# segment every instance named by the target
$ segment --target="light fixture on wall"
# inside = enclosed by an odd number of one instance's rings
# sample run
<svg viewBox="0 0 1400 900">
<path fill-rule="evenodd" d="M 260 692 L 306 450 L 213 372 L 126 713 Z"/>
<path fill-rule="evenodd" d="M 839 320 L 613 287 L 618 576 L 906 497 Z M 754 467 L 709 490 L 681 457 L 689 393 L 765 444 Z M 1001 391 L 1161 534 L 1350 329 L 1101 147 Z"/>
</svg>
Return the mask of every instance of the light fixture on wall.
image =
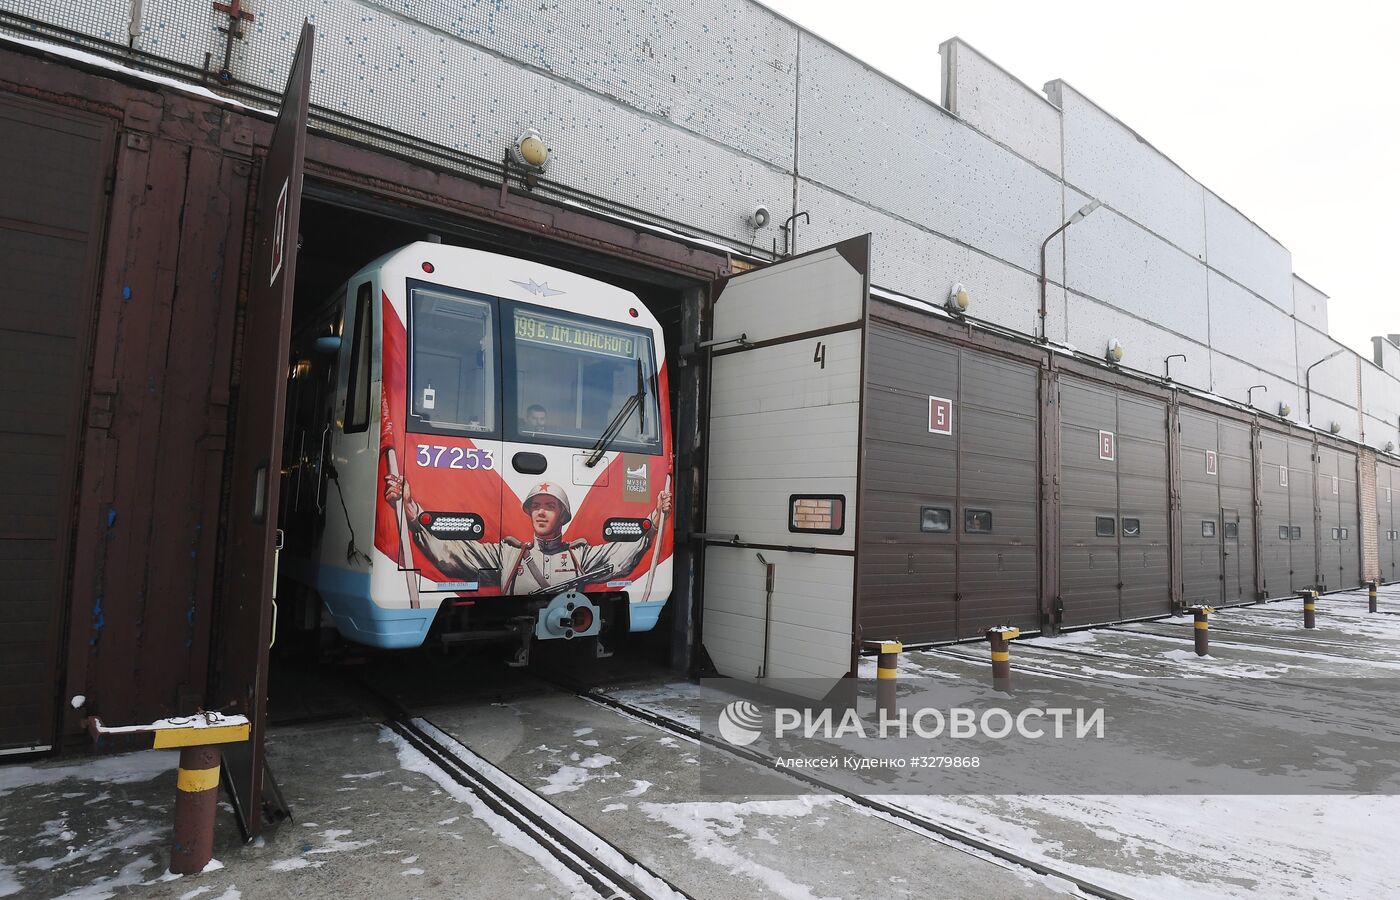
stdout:
<svg viewBox="0 0 1400 900">
<path fill-rule="evenodd" d="M 1383 450 L 1388 453 L 1393 453 L 1395 450 L 1395 446 L 1396 446 L 1394 442 L 1387 442 Z"/>
<path fill-rule="evenodd" d="M 1112 338 L 1108 343 L 1105 354 L 1105 358 L 1107 362 L 1113 365 L 1119 364 L 1123 358 L 1124 354 L 1124 349 L 1120 342 L 1117 338 Z"/>
<path fill-rule="evenodd" d="M 969 295 L 964 285 L 960 282 L 954 284 L 945 303 L 946 308 L 950 311 L 956 314 L 961 314 L 965 312 L 970 304 Z"/>
<path fill-rule="evenodd" d="M 1305 372 L 1305 413 L 1306 423 L 1311 426 L 1311 393 L 1310 382 L 1311 372 L 1314 368 L 1332 358 L 1346 351 L 1346 347 L 1342 347 L 1335 350 L 1306 367 Z"/>
<path fill-rule="evenodd" d="M 1291 414 L 1292 410 L 1289 404 L 1281 402 L 1278 407 L 1278 416 L 1281 418 L 1286 418 Z"/>
<path fill-rule="evenodd" d="M 1051 240 L 1072 225 L 1080 221 L 1100 207 L 1102 201 L 1094 200 L 1077 210 L 1071 217 L 1043 240 L 1040 249 L 1040 276 L 1039 280 L 1040 298 L 1039 318 L 1040 330 L 1039 338 L 1041 342 L 1047 342 L 1048 338 L 1046 329 L 1047 311 L 1047 296 L 1046 248 Z"/>
<path fill-rule="evenodd" d="M 771 222 L 771 213 L 768 207 L 763 204 L 757 204 L 749 215 L 748 220 L 751 227 L 756 230 L 764 227 Z"/>
<path fill-rule="evenodd" d="M 535 173 L 544 173 L 552 159 L 552 151 L 545 143 L 540 133 L 535 128 L 527 128 L 516 137 L 510 148 L 510 158 L 517 166 Z"/>
<path fill-rule="evenodd" d="M 1342 426 L 1340 422 L 1334 420 L 1330 423 L 1329 428 L 1330 433 L 1335 434 L 1340 434 L 1342 430 Z"/>
</svg>

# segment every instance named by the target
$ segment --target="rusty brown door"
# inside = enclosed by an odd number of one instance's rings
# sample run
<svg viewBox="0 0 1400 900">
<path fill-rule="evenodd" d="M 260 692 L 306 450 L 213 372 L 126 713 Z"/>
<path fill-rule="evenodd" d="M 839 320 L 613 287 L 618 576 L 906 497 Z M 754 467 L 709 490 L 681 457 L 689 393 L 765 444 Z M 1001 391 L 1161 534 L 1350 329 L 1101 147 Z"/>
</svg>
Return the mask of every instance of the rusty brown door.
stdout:
<svg viewBox="0 0 1400 900">
<path fill-rule="evenodd" d="M 261 831 L 264 781 L 263 745 L 266 707 L 268 654 L 272 629 L 274 563 L 285 398 L 284 377 L 288 358 L 314 29 L 308 22 L 303 27 L 274 134 L 261 170 L 251 274 L 244 325 L 228 514 L 223 586 L 213 657 L 211 706 L 249 716 L 253 726 L 247 751 L 227 753 L 224 769 L 248 838 Z"/>
</svg>

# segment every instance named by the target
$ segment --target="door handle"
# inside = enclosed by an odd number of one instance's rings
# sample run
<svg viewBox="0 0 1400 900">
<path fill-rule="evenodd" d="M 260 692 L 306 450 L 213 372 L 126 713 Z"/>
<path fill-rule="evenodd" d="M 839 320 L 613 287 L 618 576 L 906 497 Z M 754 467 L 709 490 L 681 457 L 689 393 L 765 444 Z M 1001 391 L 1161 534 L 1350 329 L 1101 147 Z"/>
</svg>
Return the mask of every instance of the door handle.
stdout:
<svg viewBox="0 0 1400 900">
<path fill-rule="evenodd" d="M 317 468 L 316 505 L 318 513 L 324 513 L 323 500 L 323 491 L 327 480 L 325 474 L 325 459 L 327 447 L 327 442 L 331 423 L 327 423 L 324 428 L 320 443 Z"/>
<path fill-rule="evenodd" d="M 281 549 L 283 549 L 285 537 L 283 529 L 275 529 L 273 574 L 271 600 L 272 610 L 272 624 L 269 645 L 270 650 L 275 643 L 278 617 L 277 591 L 278 575 Z"/>
</svg>

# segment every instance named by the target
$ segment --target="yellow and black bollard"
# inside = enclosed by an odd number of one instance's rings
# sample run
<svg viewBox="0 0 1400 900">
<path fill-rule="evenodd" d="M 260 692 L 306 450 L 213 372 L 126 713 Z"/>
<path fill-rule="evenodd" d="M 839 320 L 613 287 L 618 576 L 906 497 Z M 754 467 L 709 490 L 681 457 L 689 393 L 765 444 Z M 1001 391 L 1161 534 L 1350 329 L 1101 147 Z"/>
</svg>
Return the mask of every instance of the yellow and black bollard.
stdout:
<svg viewBox="0 0 1400 900">
<path fill-rule="evenodd" d="M 229 716 L 214 712 L 200 712 L 193 715 L 160 720 L 152 724 L 109 728 L 93 715 L 83 721 L 95 741 L 100 743 L 119 733 L 127 743 L 147 735 L 152 749 L 180 749 L 170 868 L 176 876 L 201 873 L 211 861 L 220 783 L 221 745 L 250 740 L 250 721 L 242 715 Z"/>
<path fill-rule="evenodd" d="M 1020 635 L 1019 628 L 1001 626 L 987 630 L 986 634 L 990 644 L 994 688 L 1000 692 L 1011 693 L 1011 675 L 1009 642 Z"/>
<path fill-rule="evenodd" d="M 897 703 L 898 655 L 903 649 L 901 641 L 872 641 L 865 644 L 878 650 L 877 665 L 877 708 L 884 717 L 893 720 L 897 715 Z"/>
<path fill-rule="evenodd" d="M 1197 656 L 1203 657 L 1209 654 L 1209 628 L 1208 617 L 1210 613 L 1214 612 L 1213 608 L 1201 605 L 1189 607 L 1194 619 L 1194 648 Z"/>
<path fill-rule="evenodd" d="M 1378 589 L 1376 580 L 1373 580 L 1368 583 L 1368 609 L 1369 613 L 1377 613 L 1378 609 Z"/>
<path fill-rule="evenodd" d="M 1317 591 L 1313 590 L 1303 590 L 1302 593 L 1304 617 L 1304 629 L 1314 629 L 1316 624 L 1316 600 L 1319 595 Z"/>
</svg>

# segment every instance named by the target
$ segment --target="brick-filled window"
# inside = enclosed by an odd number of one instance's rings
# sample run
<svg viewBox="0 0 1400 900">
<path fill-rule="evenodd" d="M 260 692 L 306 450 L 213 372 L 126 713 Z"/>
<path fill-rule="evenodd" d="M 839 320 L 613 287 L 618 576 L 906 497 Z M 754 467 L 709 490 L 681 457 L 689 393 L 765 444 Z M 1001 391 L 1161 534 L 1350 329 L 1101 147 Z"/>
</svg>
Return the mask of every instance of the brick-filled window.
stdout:
<svg viewBox="0 0 1400 900">
<path fill-rule="evenodd" d="M 789 532 L 798 533 L 843 534 L 844 530 L 844 513 L 845 497 L 841 495 L 790 495 L 790 507 Z"/>
</svg>

